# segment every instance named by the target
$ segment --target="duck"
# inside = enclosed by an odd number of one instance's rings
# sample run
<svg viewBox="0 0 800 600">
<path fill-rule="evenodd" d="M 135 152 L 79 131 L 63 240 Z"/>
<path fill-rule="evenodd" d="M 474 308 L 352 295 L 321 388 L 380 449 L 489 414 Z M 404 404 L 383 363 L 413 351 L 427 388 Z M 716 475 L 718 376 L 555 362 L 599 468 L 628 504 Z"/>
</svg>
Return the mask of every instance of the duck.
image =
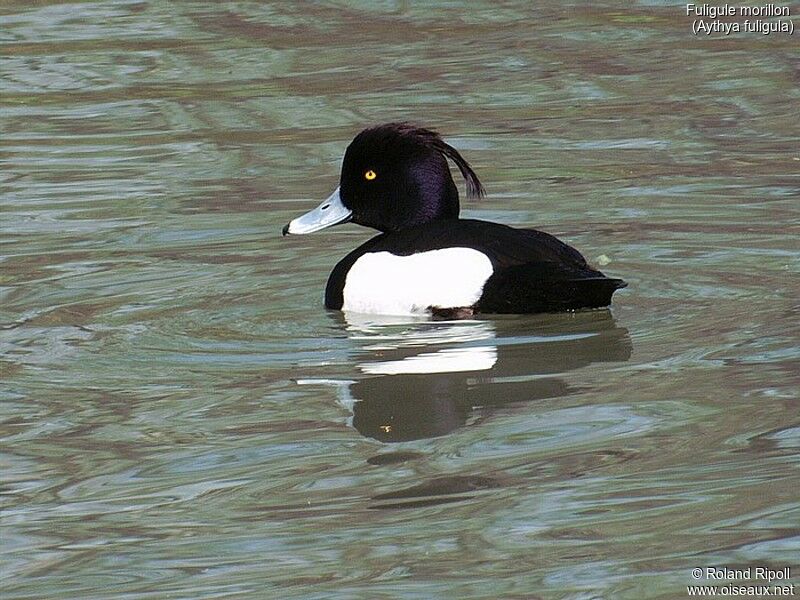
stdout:
<svg viewBox="0 0 800 600">
<path fill-rule="evenodd" d="M 282 230 L 283 236 L 307 234 L 348 222 L 371 228 L 381 232 L 346 255 L 333 269 L 325 286 L 324 305 L 329 309 L 347 312 L 386 315 L 425 315 L 448 319 L 461 319 L 483 314 L 528 314 L 596 309 L 609 306 L 614 292 L 628 285 L 621 279 L 608 277 L 588 264 L 581 252 L 544 231 L 460 217 L 459 193 L 447 161 L 452 161 L 465 181 L 467 197 L 483 197 L 486 191 L 472 167 L 437 131 L 406 122 L 393 122 L 370 127 L 357 134 L 344 153 L 338 187 L 314 209 L 290 221 Z"/>
</svg>

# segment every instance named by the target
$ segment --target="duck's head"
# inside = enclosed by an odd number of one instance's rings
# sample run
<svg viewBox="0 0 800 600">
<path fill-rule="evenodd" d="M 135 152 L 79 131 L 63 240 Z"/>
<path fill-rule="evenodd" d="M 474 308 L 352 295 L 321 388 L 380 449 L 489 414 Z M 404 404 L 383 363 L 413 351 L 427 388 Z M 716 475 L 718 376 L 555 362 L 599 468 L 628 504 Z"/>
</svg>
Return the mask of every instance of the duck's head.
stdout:
<svg viewBox="0 0 800 600">
<path fill-rule="evenodd" d="M 437 132 L 403 123 L 389 123 L 364 130 L 356 136 L 346 150 L 343 161 L 339 187 L 315 209 L 293 220 L 283 228 L 283 234 L 304 234 L 349 221 L 385 232 L 397 231 L 439 219 L 456 219 L 459 213 L 459 195 L 447 162 L 447 157 L 456 164 L 465 180 L 468 196 L 481 196 L 484 190 L 477 176 L 469 165 L 455 149 L 443 141 Z"/>
</svg>

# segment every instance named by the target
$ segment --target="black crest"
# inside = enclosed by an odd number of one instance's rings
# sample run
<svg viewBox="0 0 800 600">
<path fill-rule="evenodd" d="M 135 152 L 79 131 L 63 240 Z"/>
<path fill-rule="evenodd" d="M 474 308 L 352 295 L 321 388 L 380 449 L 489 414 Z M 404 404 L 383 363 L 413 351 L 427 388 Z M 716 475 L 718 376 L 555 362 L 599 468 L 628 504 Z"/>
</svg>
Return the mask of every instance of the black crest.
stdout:
<svg viewBox="0 0 800 600">
<path fill-rule="evenodd" d="M 385 124 L 365 130 L 363 134 L 374 135 L 380 135 L 390 137 L 395 137 L 405 142 L 429 148 L 436 151 L 453 162 L 458 168 L 465 180 L 468 197 L 481 197 L 485 196 L 485 190 L 477 175 L 468 163 L 455 148 L 445 142 L 438 132 L 406 122 L 395 122 Z"/>
</svg>

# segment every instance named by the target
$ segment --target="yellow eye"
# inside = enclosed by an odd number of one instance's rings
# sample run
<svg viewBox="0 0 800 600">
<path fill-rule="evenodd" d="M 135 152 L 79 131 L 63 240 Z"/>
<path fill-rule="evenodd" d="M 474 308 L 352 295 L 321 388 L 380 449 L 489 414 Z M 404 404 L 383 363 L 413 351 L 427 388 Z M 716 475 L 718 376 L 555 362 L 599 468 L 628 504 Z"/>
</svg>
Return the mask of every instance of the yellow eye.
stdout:
<svg viewBox="0 0 800 600">
<path fill-rule="evenodd" d="M 377 176 L 377 174 L 372 170 L 367 170 L 364 175 L 365 179 L 369 180 L 370 181 L 374 180 Z"/>
</svg>

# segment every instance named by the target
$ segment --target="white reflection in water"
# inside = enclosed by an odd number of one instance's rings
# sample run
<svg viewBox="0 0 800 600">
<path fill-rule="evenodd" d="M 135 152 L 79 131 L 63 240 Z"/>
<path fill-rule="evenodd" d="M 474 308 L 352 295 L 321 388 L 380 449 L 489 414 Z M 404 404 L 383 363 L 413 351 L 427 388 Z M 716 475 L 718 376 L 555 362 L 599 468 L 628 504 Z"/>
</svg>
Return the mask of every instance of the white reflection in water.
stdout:
<svg viewBox="0 0 800 600">
<path fill-rule="evenodd" d="M 492 368 L 497 360 L 497 348 L 493 346 L 477 346 L 475 347 L 468 347 L 444 349 L 391 361 L 360 364 L 359 368 L 366 373 L 391 375 L 396 374 L 461 372 L 486 370 Z"/>
<path fill-rule="evenodd" d="M 394 349 L 405 347 L 474 341 L 494 339 L 496 335 L 496 329 L 492 322 L 480 320 L 432 321 L 430 317 L 408 316 L 376 315 L 350 312 L 343 312 L 343 316 L 350 339 L 357 341 L 363 340 L 374 342 L 365 348 L 371 350 Z"/>
<path fill-rule="evenodd" d="M 570 316 L 520 316 L 479 320 L 436 321 L 411 317 L 346 314 L 338 316 L 355 348 L 354 369 L 365 375 L 354 380 L 304 379 L 297 383 L 330 386 L 336 389 L 337 402 L 352 414 L 346 421 L 364 436 L 386 442 L 396 442 L 444 435 L 465 425 L 477 406 L 489 411 L 496 406 L 566 396 L 576 391 L 558 376 L 596 362 L 625 361 L 630 358 L 631 344 L 627 330 L 618 327 L 607 310 Z"/>
<path fill-rule="evenodd" d="M 368 360 L 357 365 L 363 373 L 380 375 L 451 373 L 492 369 L 497 360 L 497 347 L 493 344 L 472 344 L 496 339 L 496 330 L 492 322 L 471 320 L 451 321 L 434 321 L 417 317 L 370 315 L 346 312 L 344 317 L 349 335 L 352 340 L 374 342 L 363 346 Z M 444 344 L 458 344 L 458 346 L 428 351 L 397 357 L 397 352 L 402 349 L 423 348 Z M 392 360 L 384 360 L 388 352 Z"/>
</svg>

